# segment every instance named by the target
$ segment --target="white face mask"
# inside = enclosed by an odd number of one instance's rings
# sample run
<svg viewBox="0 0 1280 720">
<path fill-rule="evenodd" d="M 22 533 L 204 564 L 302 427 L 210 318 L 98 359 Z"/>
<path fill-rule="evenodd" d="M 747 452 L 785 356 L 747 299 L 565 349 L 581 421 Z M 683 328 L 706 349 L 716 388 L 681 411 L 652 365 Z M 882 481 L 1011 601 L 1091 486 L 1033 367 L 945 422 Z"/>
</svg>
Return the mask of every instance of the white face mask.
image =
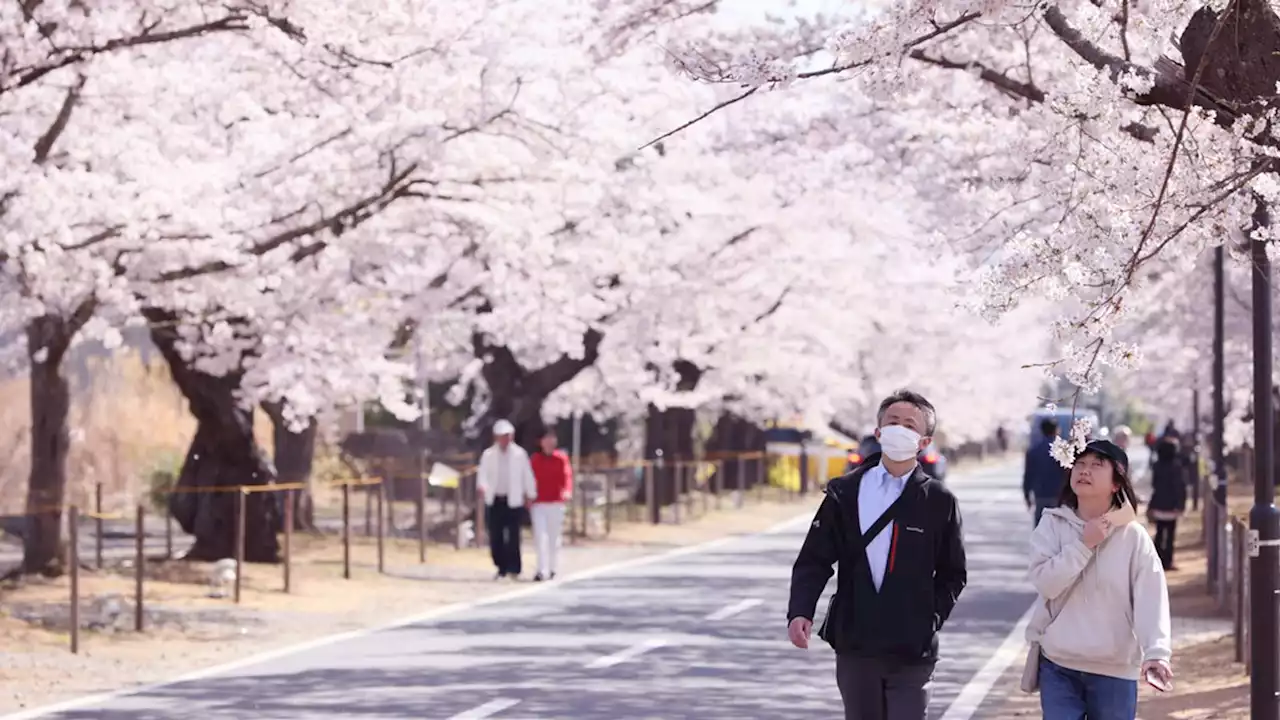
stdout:
<svg viewBox="0 0 1280 720">
<path fill-rule="evenodd" d="M 883 454 L 892 461 L 902 462 L 915 458 L 918 452 L 921 436 L 917 433 L 906 427 L 895 425 L 880 427 L 880 443 Z"/>
</svg>

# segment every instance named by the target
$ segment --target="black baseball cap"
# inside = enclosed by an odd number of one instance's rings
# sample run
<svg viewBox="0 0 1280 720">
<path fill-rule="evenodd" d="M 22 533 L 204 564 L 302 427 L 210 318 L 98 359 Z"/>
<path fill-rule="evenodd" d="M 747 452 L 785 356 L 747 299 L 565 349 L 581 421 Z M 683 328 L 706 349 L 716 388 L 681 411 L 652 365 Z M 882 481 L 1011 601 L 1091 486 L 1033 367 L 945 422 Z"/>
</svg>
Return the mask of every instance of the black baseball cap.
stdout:
<svg viewBox="0 0 1280 720">
<path fill-rule="evenodd" d="M 1129 470 L 1129 459 L 1126 452 L 1112 441 L 1104 439 L 1097 439 L 1089 442 L 1081 453 L 1081 455 L 1092 452 L 1109 459 L 1123 466 L 1126 472 Z"/>
</svg>

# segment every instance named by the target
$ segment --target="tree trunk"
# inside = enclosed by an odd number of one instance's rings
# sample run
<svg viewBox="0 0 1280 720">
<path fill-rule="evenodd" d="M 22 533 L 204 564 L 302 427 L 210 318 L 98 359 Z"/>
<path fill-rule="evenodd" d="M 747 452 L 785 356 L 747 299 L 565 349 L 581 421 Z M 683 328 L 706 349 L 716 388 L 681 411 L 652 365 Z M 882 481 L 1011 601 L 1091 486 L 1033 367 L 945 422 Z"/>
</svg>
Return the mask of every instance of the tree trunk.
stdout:
<svg viewBox="0 0 1280 720">
<path fill-rule="evenodd" d="M 597 360 L 603 335 L 595 330 L 588 330 L 583 339 L 584 349 L 583 357 L 579 358 L 563 355 L 547 365 L 532 371 L 525 369 L 506 346 L 491 346 L 481 334 L 474 335 L 473 342 L 475 357 L 486 360 L 482 373 L 490 393 L 489 405 L 479 422 L 480 431 L 475 440 L 478 450 L 490 444 L 492 424 L 499 419 L 508 419 L 516 428 L 514 442 L 532 451 L 543 427 L 542 408 L 548 396 Z"/>
<path fill-rule="evenodd" d="M 755 484 L 758 474 L 748 469 L 744 477 L 739 477 L 739 466 L 736 460 L 738 454 L 765 450 L 765 436 L 762 430 L 749 421 L 730 413 L 725 413 L 719 418 L 706 447 L 706 455 L 708 459 L 725 459 L 722 488 L 750 488 Z"/>
<path fill-rule="evenodd" d="M 151 326 L 151 339 L 167 362 L 176 385 L 185 397 L 198 426 L 180 472 L 175 493 L 170 496 L 169 509 L 184 531 L 195 537 L 195 543 L 184 559 L 209 562 L 234 556 L 237 536 L 236 519 L 238 500 L 235 492 L 214 489 L 273 484 L 275 472 L 257 444 L 253 432 L 253 408 L 242 406 L 235 395 L 242 381 L 239 371 L 218 377 L 201 372 L 183 358 L 178 349 L 180 325 L 177 316 L 167 311 L 151 308 L 143 311 Z M 281 529 L 280 499 L 273 493 L 249 493 L 246 503 L 245 532 L 245 561 L 274 563 L 280 560 L 277 532 Z"/>
<path fill-rule="evenodd" d="M 292 432 L 284 415 L 282 402 L 263 403 L 261 407 L 273 422 L 273 458 L 278 482 L 285 484 L 303 483 L 307 489 L 291 493 L 294 503 L 294 530 L 315 530 L 314 504 L 311 492 L 311 479 L 318 429 L 316 418 L 310 418 L 306 426 L 299 432 Z"/>
<path fill-rule="evenodd" d="M 66 561 L 61 529 L 67 478 L 67 462 L 70 440 L 69 426 L 70 390 L 63 368 L 65 356 L 76 333 L 92 313 L 92 304 L 86 302 L 68 319 L 52 314 L 32 319 L 26 329 L 30 370 L 31 458 L 26 506 L 27 522 L 23 538 L 24 550 L 21 572 L 28 574 L 40 574 L 52 577 L 63 573 Z"/>
<path fill-rule="evenodd" d="M 661 456 L 662 462 L 661 467 L 654 466 L 654 512 L 660 512 L 661 507 L 672 504 L 677 498 L 677 463 L 693 461 L 694 457 L 693 433 L 696 421 L 696 410 L 691 408 L 672 408 L 660 409 L 651 403 L 646 418 L 646 440 L 645 459 L 656 461 Z M 674 365 L 679 377 L 676 388 L 677 392 L 692 392 L 696 387 L 701 375 L 701 370 L 693 364 L 683 360 L 677 360 Z M 640 485 L 637 502 L 647 503 L 644 486 Z"/>
</svg>

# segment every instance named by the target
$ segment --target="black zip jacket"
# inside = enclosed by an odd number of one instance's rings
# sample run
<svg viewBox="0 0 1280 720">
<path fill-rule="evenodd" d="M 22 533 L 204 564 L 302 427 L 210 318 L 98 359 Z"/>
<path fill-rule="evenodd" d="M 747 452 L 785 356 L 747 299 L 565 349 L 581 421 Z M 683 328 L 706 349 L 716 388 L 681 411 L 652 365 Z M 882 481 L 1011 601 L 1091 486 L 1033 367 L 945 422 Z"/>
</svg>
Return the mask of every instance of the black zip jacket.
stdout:
<svg viewBox="0 0 1280 720">
<path fill-rule="evenodd" d="M 831 481 L 793 567 L 788 622 L 798 616 L 813 620 L 817 602 L 838 563 L 837 589 L 818 634 L 839 654 L 898 660 L 906 662 L 929 662 L 937 659 L 937 635 L 953 609 L 967 581 L 960 512 L 954 495 L 940 482 L 928 476 L 918 465 L 906 482 L 895 521 L 887 526 L 892 542 L 881 591 L 876 591 L 862 544 L 858 507 L 858 492 L 862 476 L 880 463 L 877 455 L 852 472 Z"/>
</svg>

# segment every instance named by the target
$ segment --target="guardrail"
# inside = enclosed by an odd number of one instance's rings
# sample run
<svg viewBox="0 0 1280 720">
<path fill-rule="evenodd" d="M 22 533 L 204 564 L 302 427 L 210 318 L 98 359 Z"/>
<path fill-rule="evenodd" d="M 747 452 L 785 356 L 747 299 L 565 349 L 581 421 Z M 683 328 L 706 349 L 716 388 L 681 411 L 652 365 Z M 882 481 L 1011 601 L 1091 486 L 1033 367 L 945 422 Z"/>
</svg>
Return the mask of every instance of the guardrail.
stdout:
<svg viewBox="0 0 1280 720">
<path fill-rule="evenodd" d="M 619 522 L 679 524 L 725 507 L 742 508 L 748 499 L 781 501 L 798 498 L 803 492 L 770 484 L 771 456 L 759 451 L 694 461 L 658 461 L 579 467 L 567 514 L 566 532 L 570 543 L 610 536 Z M 216 487 L 175 487 L 148 493 L 150 503 L 183 494 L 234 494 L 233 546 L 234 577 L 231 595 L 234 603 L 241 603 L 246 547 L 246 521 L 250 496 L 281 493 L 283 512 L 281 555 L 282 592 L 293 593 L 293 538 L 298 494 L 339 489 L 343 579 L 352 579 L 352 489 L 365 491 L 366 534 L 376 537 L 376 569 L 384 574 L 388 517 L 394 527 L 394 502 L 384 478 L 354 478 L 335 482 L 307 484 L 302 483 Z M 77 654 L 81 646 L 81 611 L 82 569 L 89 566 L 82 557 L 82 534 L 86 524 L 93 530 L 93 567 L 104 568 L 105 522 L 132 519 L 132 555 L 134 631 L 145 632 L 144 587 L 146 580 L 148 503 L 138 502 L 129 511 L 105 509 L 102 483 L 94 485 L 91 511 L 74 502 L 67 504 L 70 650 Z M 456 548 L 485 545 L 484 513 L 475 493 L 475 467 L 460 471 L 455 486 L 450 490 L 454 528 L 452 543 Z M 429 477 L 419 476 L 414 498 L 419 562 L 426 562 L 431 526 L 426 517 Z M 164 558 L 174 557 L 175 537 L 172 518 L 164 512 Z M 28 507 L 24 515 L 61 513 L 62 507 Z"/>
</svg>

